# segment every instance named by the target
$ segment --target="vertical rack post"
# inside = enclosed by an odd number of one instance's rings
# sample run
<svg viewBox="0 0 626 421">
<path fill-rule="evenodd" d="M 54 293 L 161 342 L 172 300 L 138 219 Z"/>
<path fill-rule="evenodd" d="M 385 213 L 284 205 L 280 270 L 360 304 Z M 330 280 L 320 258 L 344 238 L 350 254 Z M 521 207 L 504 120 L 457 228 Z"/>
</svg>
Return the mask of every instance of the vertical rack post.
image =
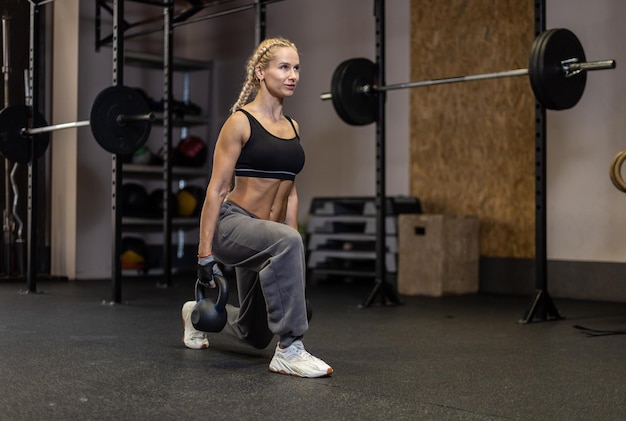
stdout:
<svg viewBox="0 0 626 421">
<path fill-rule="evenodd" d="M 28 166 L 28 190 L 27 219 L 28 231 L 27 266 L 26 274 L 27 282 L 27 293 L 36 293 L 38 259 L 37 246 L 38 224 L 37 218 L 38 200 L 38 162 L 33 138 L 31 141 L 31 154 Z M 28 83 L 30 95 L 30 103 L 33 120 L 37 119 L 39 105 L 37 88 L 39 87 L 39 63 L 40 57 L 39 48 L 40 14 L 40 8 L 37 0 L 30 3 L 30 28 L 29 51 L 29 66 Z M 31 125 L 35 126 L 43 122 L 32 121 Z"/>
<path fill-rule="evenodd" d="M 255 29 L 255 46 L 257 45 L 266 38 L 266 7 L 265 0 L 256 0 L 255 3 L 256 18 Z"/>
<path fill-rule="evenodd" d="M 172 74 L 171 67 L 173 60 L 173 53 L 172 49 L 173 45 L 173 2 L 170 0 L 164 0 L 164 51 L 163 74 L 164 91 L 163 128 L 164 132 L 163 145 L 163 175 L 164 189 L 163 206 L 164 210 L 163 221 L 164 226 L 163 257 L 163 269 L 164 275 L 163 286 L 171 287 L 172 257 L 172 217 L 173 209 L 170 208 L 170 203 L 169 198 L 172 193 L 172 168 L 170 160 L 172 145 L 172 115 L 171 111 L 172 97 Z"/>
<path fill-rule="evenodd" d="M 121 237 L 122 215 L 121 211 L 122 177 L 122 162 L 121 158 L 114 154 L 112 157 L 112 229 L 113 236 L 112 243 L 112 297 L 111 299 L 113 303 L 122 303 L 121 278 L 121 264 L 120 260 L 121 250 Z M 112 63 L 113 85 L 118 86 L 123 86 L 124 56 L 124 35 L 123 31 L 124 17 L 124 0 L 114 0 L 113 11 L 113 35 L 112 46 L 113 58 Z"/>
<path fill-rule="evenodd" d="M 392 305 L 400 303 L 393 287 L 389 283 L 387 278 L 386 257 L 386 188 L 385 165 L 386 160 L 385 153 L 386 115 L 385 109 L 386 94 L 383 90 L 377 94 L 378 102 L 378 117 L 376 123 L 376 239 L 375 287 L 360 307 L 369 307 L 378 295 L 382 305 Z M 377 74 L 377 86 L 385 86 L 385 4 L 385 0 L 374 0 L 374 10 L 376 26 L 376 62 L 378 67 Z"/>
<path fill-rule="evenodd" d="M 535 107 L 535 152 L 536 156 L 535 175 L 535 284 L 535 296 L 519 323 L 529 323 L 535 321 L 542 321 L 563 319 L 548 293 L 547 284 L 547 203 L 546 192 L 547 182 L 546 119 L 546 108 L 536 100 Z M 535 37 L 546 30 L 545 11 L 545 0 L 535 0 Z"/>
<path fill-rule="evenodd" d="M 13 215 L 9 210 L 11 207 L 11 186 L 10 182 L 11 162 L 5 158 L 4 161 L 4 170 L 5 206 L 3 214 L 3 266 L 2 271 L 9 276 L 13 273 L 12 253 L 14 240 L 13 229 L 15 221 Z M 11 67 L 10 66 L 10 41 L 9 37 L 10 31 L 10 18 L 7 16 L 2 16 L 2 68 L 3 80 L 4 108 L 9 107 L 10 103 L 9 96 L 9 88 Z"/>
</svg>

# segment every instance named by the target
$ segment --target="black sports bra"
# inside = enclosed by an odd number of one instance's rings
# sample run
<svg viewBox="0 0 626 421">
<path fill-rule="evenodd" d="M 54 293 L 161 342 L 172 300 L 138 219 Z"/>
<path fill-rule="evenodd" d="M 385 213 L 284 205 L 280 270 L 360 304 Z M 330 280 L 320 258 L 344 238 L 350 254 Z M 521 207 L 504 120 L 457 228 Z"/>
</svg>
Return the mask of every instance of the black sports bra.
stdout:
<svg viewBox="0 0 626 421">
<path fill-rule="evenodd" d="M 251 130 L 250 137 L 242 149 L 235 167 L 235 176 L 241 176 L 287 180 L 294 180 L 296 175 L 302 170 L 305 160 L 304 151 L 300 143 L 300 139 L 291 118 L 286 117 L 293 127 L 295 136 L 290 139 L 285 139 L 274 136 L 265 129 L 255 117 L 245 110 L 240 109 L 248 118 Z"/>
</svg>

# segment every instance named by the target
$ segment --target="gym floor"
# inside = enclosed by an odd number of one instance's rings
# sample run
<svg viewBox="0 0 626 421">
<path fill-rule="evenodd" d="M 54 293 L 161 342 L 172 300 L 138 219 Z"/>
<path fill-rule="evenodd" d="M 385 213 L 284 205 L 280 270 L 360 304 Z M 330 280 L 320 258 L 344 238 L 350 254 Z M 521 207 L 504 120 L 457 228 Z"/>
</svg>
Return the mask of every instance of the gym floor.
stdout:
<svg viewBox="0 0 626 421">
<path fill-rule="evenodd" d="M 17 282 L 0 282 L 0 420 L 172 420 L 204 417 L 213 420 L 240 419 L 371 420 L 626 420 L 626 303 L 612 303 L 554 300 L 565 320 L 527 324 L 518 324 L 532 297 L 485 296 L 481 295 L 439 298 L 403 297 L 401 306 L 358 308 L 371 291 L 371 284 L 320 283 L 307 291 L 315 312 L 305 342 L 307 349 L 333 366 L 335 373 L 329 378 L 303 379 L 270 373 L 267 367 L 273 352 L 273 345 L 264 350 L 251 349 L 225 334 L 211 334 L 209 350 L 189 350 L 182 345 L 181 303 L 193 296 L 193 279 L 176 279 L 171 288 L 157 288 L 155 279 L 128 279 L 123 284 L 124 304 L 110 305 L 110 281 L 38 281 L 38 294 L 19 293 L 27 285 Z"/>
</svg>

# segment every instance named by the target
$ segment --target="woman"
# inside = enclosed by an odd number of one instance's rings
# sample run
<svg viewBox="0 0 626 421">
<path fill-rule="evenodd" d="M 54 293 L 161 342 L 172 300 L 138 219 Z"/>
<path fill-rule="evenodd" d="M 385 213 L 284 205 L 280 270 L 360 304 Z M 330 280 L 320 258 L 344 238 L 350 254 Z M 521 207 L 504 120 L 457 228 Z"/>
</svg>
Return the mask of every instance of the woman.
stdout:
<svg viewBox="0 0 626 421">
<path fill-rule="evenodd" d="M 225 330 L 259 349 L 267 347 L 275 334 L 280 338 L 269 366 L 270 371 L 302 377 L 318 377 L 330 375 L 333 371 L 329 365 L 304 350 L 302 338 L 308 327 L 305 293 L 305 259 L 302 239 L 297 230 L 298 197 L 294 180 L 304 165 L 304 152 L 300 144 L 298 123 L 283 114 L 283 99 L 293 95 L 299 79 L 299 58 L 296 46 L 284 38 L 265 39 L 255 50 L 247 63 L 247 76 L 240 94 L 220 132 L 215 148 L 213 168 L 201 216 L 198 256 L 198 276 L 201 281 L 208 284 L 213 282 L 213 274 L 220 274 L 215 259 L 235 268 L 240 308 L 227 305 L 228 321 Z M 188 348 L 207 348 L 208 342 L 205 334 L 194 329 L 190 317 L 194 302 L 183 305 L 182 313 L 185 325 L 184 342 Z M 235 178 L 234 188 L 229 191 L 234 172 Z M 253 101 L 246 102 L 253 93 Z"/>
</svg>

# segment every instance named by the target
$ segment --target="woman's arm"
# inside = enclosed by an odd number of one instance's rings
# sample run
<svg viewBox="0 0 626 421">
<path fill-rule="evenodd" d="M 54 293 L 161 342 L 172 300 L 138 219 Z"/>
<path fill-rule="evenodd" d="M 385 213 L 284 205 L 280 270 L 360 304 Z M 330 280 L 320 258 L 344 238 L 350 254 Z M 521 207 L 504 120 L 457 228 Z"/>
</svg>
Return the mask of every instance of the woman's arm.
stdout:
<svg viewBox="0 0 626 421">
<path fill-rule="evenodd" d="M 241 113 L 235 113 L 228 118 L 224 124 L 218 137 L 215 148 L 212 171 L 200 217 L 200 230 L 198 252 L 198 256 L 207 256 L 212 254 L 212 242 L 221 206 L 229 190 L 235 166 L 245 140 L 250 136 L 250 128 L 246 117 Z"/>
</svg>

